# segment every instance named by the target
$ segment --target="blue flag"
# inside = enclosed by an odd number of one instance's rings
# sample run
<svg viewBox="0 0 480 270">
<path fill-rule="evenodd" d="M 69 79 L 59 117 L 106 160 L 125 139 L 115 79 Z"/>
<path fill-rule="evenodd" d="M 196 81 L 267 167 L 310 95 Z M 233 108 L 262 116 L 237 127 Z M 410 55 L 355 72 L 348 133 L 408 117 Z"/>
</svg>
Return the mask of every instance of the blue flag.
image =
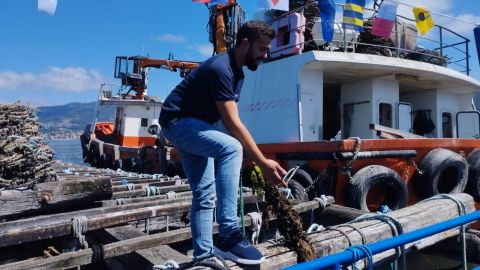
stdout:
<svg viewBox="0 0 480 270">
<path fill-rule="evenodd" d="M 477 53 L 477 54 L 479 61 L 480 64 L 480 26 L 476 26 L 478 27 L 474 28 L 474 35 L 476 43 Z"/>
<path fill-rule="evenodd" d="M 363 30 L 363 16 L 365 5 L 365 0 L 346 0 L 346 3 L 344 8 L 343 19 L 343 28 L 345 29 L 347 28 L 356 30 L 360 32 L 364 31 Z"/>
<path fill-rule="evenodd" d="M 322 35 L 325 42 L 328 43 L 332 41 L 333 39 L 334 30 L 335 14 L 335 7 L 334 0 L 318 0 L 318 4 L 320 13 L 322 30 Z"/>
<path fill-rule="evenodd" d="M 211 6 L 214 5 L 219 4 L 223 5 L 228 3 L 228 0 L 211 0 L 209 5 Z"/>
</svg>

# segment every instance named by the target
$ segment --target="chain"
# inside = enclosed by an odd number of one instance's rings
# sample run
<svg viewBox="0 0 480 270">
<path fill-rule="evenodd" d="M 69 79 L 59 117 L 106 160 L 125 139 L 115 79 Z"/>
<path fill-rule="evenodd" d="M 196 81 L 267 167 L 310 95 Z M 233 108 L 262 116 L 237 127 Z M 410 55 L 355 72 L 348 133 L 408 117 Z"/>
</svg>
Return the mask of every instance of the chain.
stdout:
<svg viewBox="0 0 480 270">
<path fill-rule="evenodd" d="M 419 175 L 423 175 L 424 173 L 424 171 L 419 168 L 418 167 L 415 162 L 416 161 L 412 160 L 413 166 L 414 166 L 416 171 L 417 171 Z"/>
<path fill-rule="evenodd" d="M 410 167 L 410 164 L 412 160 L 409 158 L 408 160 L 407 158 L 406 164 L 407 164 L 404 175 L 405 175 L 404 178 L 406 180 L 408 180 L 410 175 L 409 171 Z"/>
</svg>

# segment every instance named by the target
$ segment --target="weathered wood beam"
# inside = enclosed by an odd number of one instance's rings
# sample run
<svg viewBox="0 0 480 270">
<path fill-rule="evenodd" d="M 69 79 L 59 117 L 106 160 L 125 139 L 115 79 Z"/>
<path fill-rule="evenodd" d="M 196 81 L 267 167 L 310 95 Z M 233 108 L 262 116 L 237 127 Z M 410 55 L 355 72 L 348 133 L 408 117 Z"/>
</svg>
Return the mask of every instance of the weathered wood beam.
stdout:
<svg viewBox="0 0 480 270">
<path fill-rule="evenodd" d="M 142 196 L 146 196 L 146 192 L 145 189 L 141 189 L 143 190 L 139 190 L 125 191 L 115 192 L 111 197 L 115 199 L 120 198 L 125 198 Z M 159 187 L 160 194 L 164 194 L 170 191 L 180 192 L 182 191 L 186 191 L 190 190 L 190 186 L 188 184 L 184 185 L 177 185 L 171 186 Z"/>
<path fill-rule="evenodd" d="M 191 239 L 191 233 L 190 228 L 183 228 L 172 231 L 150 235 L 135 238 L 121 241 L 109 244 L 103 246 L 104 254 L 104 258 L 110 258 L 130 253 L 134 251 L 180 241 Z M 66 268 L 90 264 L 92 261 L 92 249 L 88 248 L 80 251 L 66 253 L 53 257 L 40 260 L 27 260 L 8 264 L 0 265 L 0 270 L 32 269 L 53 269 Z M 319 204 L 316 200 L 295 205 L 292 207 L 299 213 L 308 211 L 319 207 Z M 247 215 L 245 221 L 246 226 L 250 226 L 251 222 L 251 218 Z M 215 223 L 213 227 L 213 233 L 218 233 L 218 225 Z M 275 220 L 274 216 L 269 220 Z"/>
<path fill-rule="evenodd" d="M 0 191 L 0 219 L 9 219 L 20 216 L 24 217 L 31 215 L 69 209 L 69 208 L 89 205 L 99 200 L 112 199 L 112 188 L 110 178 L 106 177 L 88 179 L 84 178 L 76 180 L 62 181 L 43 183 L 37 184 L 34 190 L 16 191 L 18 190 L 8 190 Z"/>
</svg>

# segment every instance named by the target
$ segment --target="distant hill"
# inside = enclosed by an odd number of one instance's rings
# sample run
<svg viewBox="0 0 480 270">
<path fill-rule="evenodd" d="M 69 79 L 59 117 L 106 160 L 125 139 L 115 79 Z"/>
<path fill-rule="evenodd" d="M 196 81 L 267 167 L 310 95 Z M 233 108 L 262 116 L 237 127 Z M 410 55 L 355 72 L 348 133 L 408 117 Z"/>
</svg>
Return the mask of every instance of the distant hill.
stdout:
<svg viewBox="0 0 480 270">
<path fill-rule="evenodd" d="M 37 115 L 43 126 L 41 131 L 50 137 L 53 136 L 69 136 L 81 133 L 84 129 L 86 125 L 92 122 L 96 102 L 83 103 L 77 102 L 69 103 L 65 105 L 40 107 L 36 108 Z M 99 117 L 99 120 L 104 121 L 113 121 L 115 116 L 115 108 L 111 107 L 112 108 L 103 109 Z"/>
</svg>

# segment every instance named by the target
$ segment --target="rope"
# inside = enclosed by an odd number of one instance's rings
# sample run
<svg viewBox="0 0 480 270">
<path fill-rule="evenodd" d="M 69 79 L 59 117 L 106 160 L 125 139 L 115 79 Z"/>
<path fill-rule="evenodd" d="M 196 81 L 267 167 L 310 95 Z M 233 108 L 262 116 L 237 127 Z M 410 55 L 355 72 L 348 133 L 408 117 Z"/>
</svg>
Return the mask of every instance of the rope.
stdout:
<svg viewBox="0 0 480 270">
<path fill-rule="evenodd" d="M 128 179 L 122 179 L 122 185 L 128 185 L 129 183 Z"/>
<path fill-rule="evenodd" d="M 169 270 L 176 269 L 180 268 L 179 264 L 175 261 L 173 260 L 167 260 L 166 262 L 160 265 L 153 265 L 152 270 Z"/>
<path fill-rule="evenodd" d="M 117 206 L 118 205 L 125 205 L 126 204 L 126 200 L 123 198 L 120 198 L 116 199 Z"/>
<path fill-rule="evenodd" d="M 397 236 L 401 234 L 403 234 L 403 227 L 397 218 L 394 217 L 386 214 L 380 214 L 382 213 L 378 214 L 365 214 L 359 217 L 348 223 L 361 222 L 361 221 L 374 220 L 379 220 L 384 222 L 391 227 L 393 236 Z M 403 269 L 406 270 L 406 263 L 405 250 L 404 245 L 401 245 L 401 246 L 395 249 L 397 257 L 401 257 L 403 265 Z M 394 268 L 395 270 L 396 268 L 396 264 Z"/>
<path fill-rule="evenodd" d="M 312 223 L 307 230 L 307 234 L 309 234 L 319 232 L 325 230 L 325 227 L 321 225 L 315 224 L 317 223 Z"/>
<path fill-rule="evenodd" d="M 242 228 L 242 232 L 244 239 L 246 235 L 245 228 L 245 220 L 244 209 L 243 192 L 242 173 L 240 170 L 239 188 L 240 206 L 241 220 Z"/>
<path fill-rule="evenodd" d="M 445 199 L 449 199 L 455 202 L 458 210 L 459 216 L 465 215 L 466 213 L 466 206 L 462 201 L 455 197 L 449 194 L 439 194 L 437 195 L 421 201 L 422 202 L 431 201 L 429 200 Z M 461 225 L 460 228 L 461 250 L 462 248 L 462 259 L 463 269 L 466 270 L 467 268 L 466 242 L 465 225 Z"/>
<path fill-rule="evenodd" d="M 72 231 L 74 235 L 74 237 L 77 237 L 80 243 L 81 247 L 86 248 L 88 248 L 88 242 L 86 241 L 84 233 L 88 232 L 87 231 L 87 222 L 88 220 L 86 216 L 77 216 L 72 218 Z"/>
<path fill-rule="evenodd" d="M 152 196 L 159 195 L 160 193 L 160 188 L 155 186 L 147 186 L 149 187 L 145 187 L 146 195 L 147 197 Z M 168 195 L 167 193 L 167 197 L 168 199 Z"/>
<path fill-rule="evenodd" d="M 290 188 L 279 188 L 280 192 L 284 194 L 286 198 L 286 199 L 293 198 L 292 192 Z"/>
<path fill-rule="evenodd" d="M 328 227 L 325 229 L 329 230 L 336 231 L 342 234 L 347 240 L 349 244 L 349 246 L 352 246 L 353 241 L 352 240 L 346 231 L 343 230 L 337 227 Z"/>
<path fill-rule="evenodd" d="M 258 242 L 258 241 L 262 225 L 262 215 L 258 212 L 251 212 L 246 215 L 249 216 L 250 216 L 252 220 L 251 227 L 252 230 L 254 231 L 252 235 L 252 242 L 255 246 Z"/>
<path fill-rule="evenodd" d="M 131 191 L 135 190 L 135 187 L 133 183 L 127 183 L 127 187 L 129 191 Z"/>
<path fill-rule="evenodd" d="M 333 200 L 332 200 L 333 202 L 331 203 L 329 203 L 329 198 L 334 198 L 331 196 L 322 195 L 319 197 L 314 198 L 314 200 L 319 202 L 320 206 L 319 204 L 321 210 L 325 209 L 328 205 L 332 204 L 335 201 Z"/>
<path fill-rule="evenodd" d="M 367 246 L 361 245 L 355 245 L 357 246 L 352 246 L 346 249 L 346 251 L 350 251 L 352 254 L 354 263 L 352 263 L 352 268 L 357 269 L 359 268 L 355 266 L 355 262 L 361 259 L 361 255 L 360 251 L 362 251 L 366 253 L 367 254 L 366 258 L 368 263 L 368 268 L 366 264 L 364 268 L 365 268 L 369 270 L 373 270 L 373 255 L 371 251 Z"/>
<path fill-rule="evenodd" d="M 283 178 L 283 182 L 284 181 L 288 184 L 291 179 L 295 174 L 299 168 L 298 164 L 297 166 L 294 167 L 290 169 L 289 170 L 285 175 Z"/>
<path fill-rule="evenodd" d="M 177 198 L 177 193 L 174 191 L 170 191 L 166 193 L 167 199 L 170 199 Z"/>
</svg>

